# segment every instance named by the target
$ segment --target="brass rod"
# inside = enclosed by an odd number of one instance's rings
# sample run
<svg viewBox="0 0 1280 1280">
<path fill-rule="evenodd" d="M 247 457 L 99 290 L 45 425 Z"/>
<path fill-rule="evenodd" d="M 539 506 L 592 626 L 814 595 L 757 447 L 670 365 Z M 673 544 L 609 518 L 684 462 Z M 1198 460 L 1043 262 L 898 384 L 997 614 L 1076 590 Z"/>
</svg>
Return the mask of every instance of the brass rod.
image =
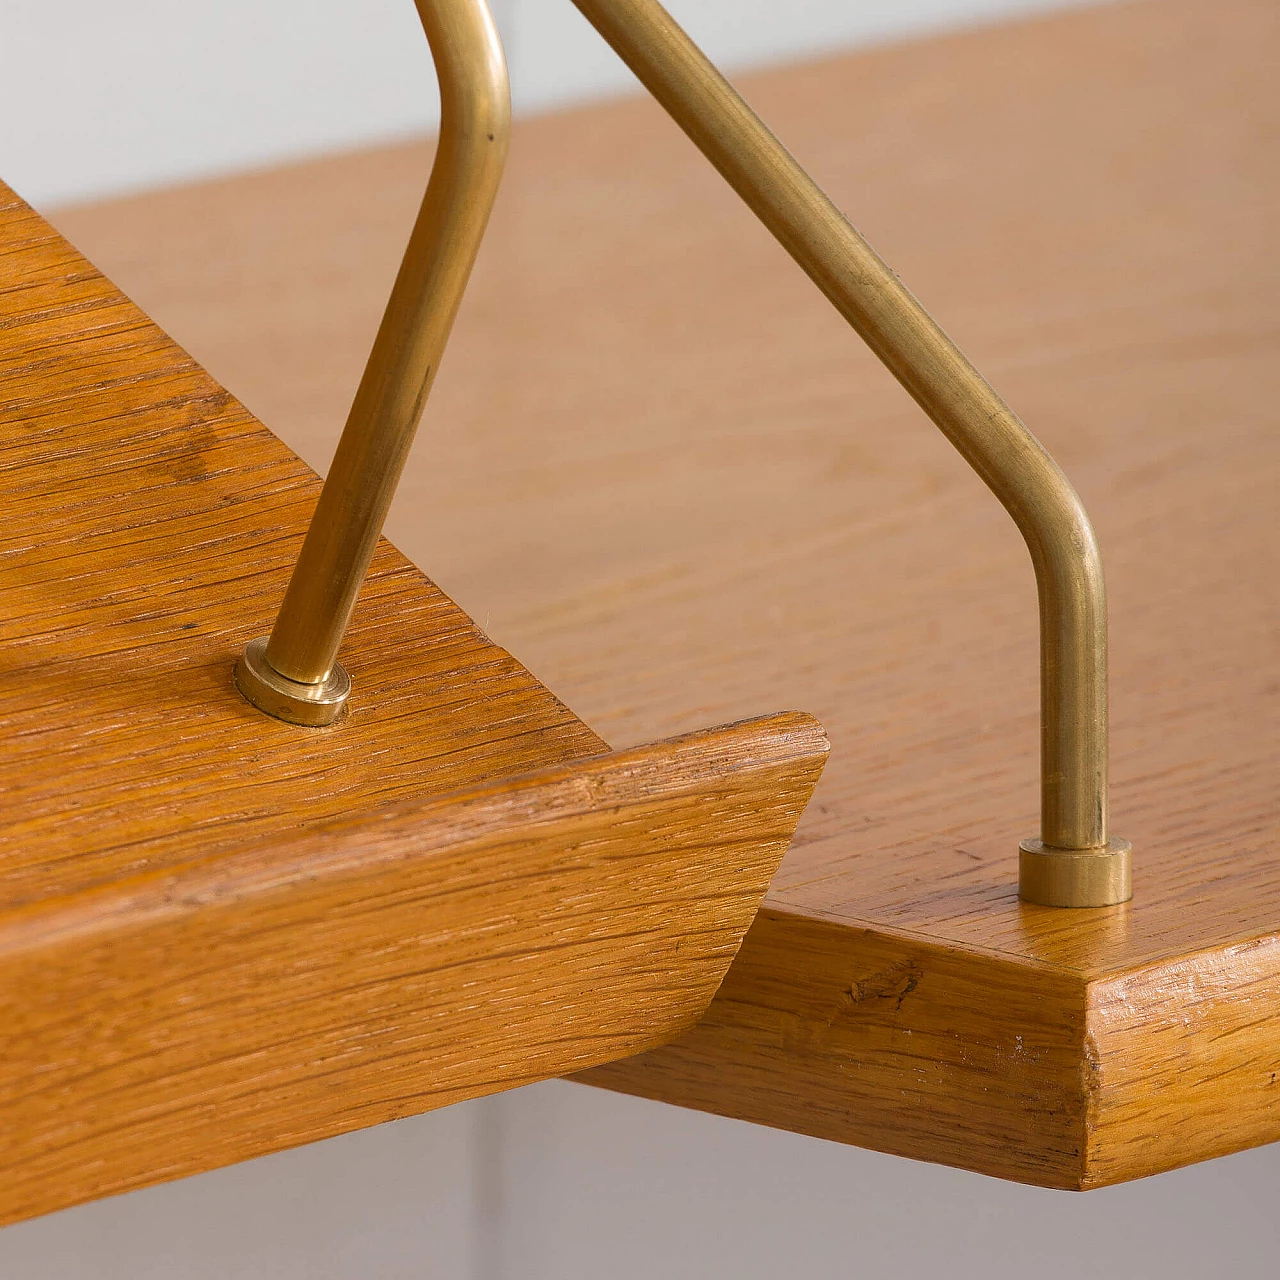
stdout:
<svg viewBox="0 0 1280 1280">
<path fill-rule="evenodd" d="M 509 142 L 510 98 L 507 71 L 498 34 L 485 0 L 415 0 L 439 76 L 441 110 L 439 140 L 428 186 L 371 352 L 265 652 L 247 653 L 239 668 L 241 689 L 260 707 L 284 718 L 279 697 L 314 703 L 308 692 L 331 684 L 339 646 L 369 566 L 486 227 L 504 165 Z M 275 683 L 272 672 L 285 680 L 270 696 L 254 697 L 258 676 Z M 326 723 L 340 708 L 313 717 L 304 705 L 302 723 Z"/>
<path fill-rule="evenodd" d="M 1096 538 L 1082 503 L 1058 465 L 888 267 L 656 0 L 574 0 L 575 4 L 969 462 L 1012 516 L 1029 549 L 1038 585 L 1041 645 L 1041 842 L 1023 842 L 1023 895 L 1039 901 L 1061 896 L 1097 899 L 1052 905 L 1097 905 L 1128 897 L 1128 844 L 1108 839 L 1107 724 L 1107 621 L 1104 577 Z M 1076 851 L 1076 857 L 1053 863 L 1054 887 L 1041 891 L 1027 865 L 1056 851 Z M 1067 881 L 1089 887 L 1062 890 L 1063 869 L 1080 863 L 1085 872 L 1065 872 Z"/>
</svg>

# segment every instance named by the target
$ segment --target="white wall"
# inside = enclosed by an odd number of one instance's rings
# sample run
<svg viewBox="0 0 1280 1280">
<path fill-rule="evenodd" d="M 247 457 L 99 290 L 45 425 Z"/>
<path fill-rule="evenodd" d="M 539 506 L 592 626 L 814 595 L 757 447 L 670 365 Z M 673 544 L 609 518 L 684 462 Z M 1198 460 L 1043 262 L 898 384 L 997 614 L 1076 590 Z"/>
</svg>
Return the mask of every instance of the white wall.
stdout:
<svg viewBox="0 0 1280 1280">
<path fill-rule="evenodd" d="M 1276 1209 L 1280 1173 L 1280 1145 L 1083 1196 L 1023 1187 L 560 1082 L 550 1082 L 0 1230 L 0 1275 L 6 1280 L 676 1280 L 1078 1280 L 1276 1280 L 1280 1243 Z"/>
<path fill-rule="evenodd" d="M 403 1280 L 487 1280 L 496 1273 L 476 1270 L 477 1199 L 474 1186 L 478 1110 L 474 1105 L 457 1107 L 40 1218 L 0 1230 L 0 1276 L 5 1280 Z"/>
<path fill-rule="evenodd" d="M 410 0 L 220 0 L 216 3 L 160 0 L 0 0 L 0 176 L 42 207 L 426 130 L 437 116 L 429 51 Z M 670 7 L 715 58 L 737 67 L 1026 10 L 1060 7 L 1072 0 L 672 0 Z M 631 88 L 630 75 L 567 0 L 491 0 L 508 48 L 517 110 L 537 110 Z"/>
<path fill-rule="evenodd" d="M 450 1276 L 462 1280 L 629 1280 L 641 1277 L 926 1277 L 1053 1280 L 1088 1275 L 1189 1280 L 1220 1275 L 1246 1280 L 1277 1275 L 1280 1145 L 1087 1197 L 1043 1192 L 553 1082 L 0 1230 L 2 1280 L 333 1280 Z M 409 0 L 226 0 L 203 5 L 177 0 L 0 0 L 0 172 L 29 198 L 46 205 L 421 130 L 434 115 L 429 58 Z M 715 57 L 739 66 L 1053 4 L 1049 0 L 676 0 L 671 7 Z M 529 110 L 628 88 L 626 73 L 565 0 L 503 0 L 498 13 L 508 40 L 518 106 Z"/>
</svg>

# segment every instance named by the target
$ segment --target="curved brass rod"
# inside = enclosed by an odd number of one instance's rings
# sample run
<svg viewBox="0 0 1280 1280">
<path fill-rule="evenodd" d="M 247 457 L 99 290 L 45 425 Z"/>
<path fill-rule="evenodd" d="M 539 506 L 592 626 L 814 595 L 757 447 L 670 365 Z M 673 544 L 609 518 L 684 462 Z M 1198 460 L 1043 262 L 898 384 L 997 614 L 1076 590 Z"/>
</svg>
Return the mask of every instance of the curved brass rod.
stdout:
<svg viewBox="0 0 1280 1280">
<path fill-rule="evenodd" d="M 509 147 L 510 86 L 500 40 L 485 0 L 415 0 L 438 72 L 441 106 L 439 140 L 429 183 L 351 410 L 269 640 L 252 642 L 237 666 L 237 683 L 250 701 L 269 713 L 298 724 L 331 723 L 344 703 L 351 683 L 337 662 L 337 652 L 370 563 L 489 218 Z"/>
<path fill-rule="evenodd" d="M 1095 535 L 1079 497 L 1055 461 L 674 20 L 655 0 L 574 0 L 575 4 L 969 462 L 1012 516 L 1030 551 L 1038 584 L 1041 643 L 1041 839 L 1023 844 L 1021 896 L 1053 905 L 1105 905 L 1129 898 L 1128 842 L 1108 839 L 1107 724 L 1107 620 L 1104 576 Z"/>
</svg>

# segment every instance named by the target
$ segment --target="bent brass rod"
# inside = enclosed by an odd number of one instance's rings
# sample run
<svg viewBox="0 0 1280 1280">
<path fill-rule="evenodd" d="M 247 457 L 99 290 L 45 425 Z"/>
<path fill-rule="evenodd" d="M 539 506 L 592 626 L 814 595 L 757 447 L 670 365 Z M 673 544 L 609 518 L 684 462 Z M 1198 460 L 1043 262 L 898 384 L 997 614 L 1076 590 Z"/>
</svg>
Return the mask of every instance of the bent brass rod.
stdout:
<svg viewBox="0 0 1280 1280">
<path fill-rule="evenodd" d="M 441 118 L 437 150 L 427 189 L 369 358 L 266 649 L 266 662 L 291 682 L 317 686 L 328 679 L 353 608 L 366 575 L 491 212 L 508 149 L 510 117 L 509 81 L 501 44 L 485 0 L 415 0 L 440 80 Z"/>
<path fill-rule="evenodd" d="M 1038 584 L 1041 640 L 1041 840 L 1051 850 L 1099 850 L 1107 846 L 1107 626 L 1104 576 L 1094 532 L 1078 495 L 1050 455 L 667 12 L 653 0 L 574 0 L 575 4 L 980 475 L 1012 517 L 1028 545 Z"/>
</svg>

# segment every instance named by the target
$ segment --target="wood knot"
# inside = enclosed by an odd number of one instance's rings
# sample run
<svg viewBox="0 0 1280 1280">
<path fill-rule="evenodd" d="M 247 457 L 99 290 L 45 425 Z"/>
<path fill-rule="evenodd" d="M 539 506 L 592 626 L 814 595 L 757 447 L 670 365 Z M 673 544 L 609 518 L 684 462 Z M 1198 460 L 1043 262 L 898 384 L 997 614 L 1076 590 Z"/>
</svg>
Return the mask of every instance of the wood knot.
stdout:
<svg viewBox="0 0 1280 1280">
<path fill-rule="evenodd" d="M 915 990 L 923 976 L 923 971 L 912 962 L 900 962 L 853 982 L 848 992 L 850 1002 L 857 1004 L 870 1000 L 891 1000 L 895 1002 L 895 1009 L 900 1009 L 905 998 Z"/>
</svg>

